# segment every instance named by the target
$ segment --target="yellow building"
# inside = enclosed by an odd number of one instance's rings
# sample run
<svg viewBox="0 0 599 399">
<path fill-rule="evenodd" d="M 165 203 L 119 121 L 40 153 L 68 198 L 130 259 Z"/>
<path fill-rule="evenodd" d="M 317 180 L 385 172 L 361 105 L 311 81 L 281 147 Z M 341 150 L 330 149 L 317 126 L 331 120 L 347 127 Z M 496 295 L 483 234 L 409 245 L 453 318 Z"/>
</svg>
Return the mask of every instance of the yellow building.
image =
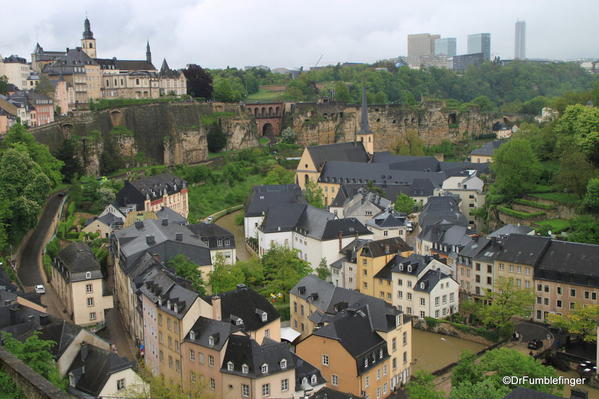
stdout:
<svg viewBox="0 0 599 399">
<path fill-rule="evenodd" d="M 105 295 L 105 291 L 101 269 L 91 250 L 86 244 L 79 242 L 74 242 L 59 252 L 53 263 L 51 283 L 65 307 L 68 315 L 75 324 L 86 326 L 105 322 L 105 310 L 113 307 L 113 295 Z"/>
<path fill-rule="evenodd" d="M 372 296 L 379 297 L 379 293 L 383 291 L 387 293 L 392 290 L 389 285 L 379 280 L 375 283 L 374 276 L 397 255 L 406 257 L 413 253 L 412 249 L 405 241 L 398 237 L 368 242 L 362 248 L 358 253 L 357 258 L 357 263 L 356 286 L 358 291 L 364 294 Z"/>
</svg>

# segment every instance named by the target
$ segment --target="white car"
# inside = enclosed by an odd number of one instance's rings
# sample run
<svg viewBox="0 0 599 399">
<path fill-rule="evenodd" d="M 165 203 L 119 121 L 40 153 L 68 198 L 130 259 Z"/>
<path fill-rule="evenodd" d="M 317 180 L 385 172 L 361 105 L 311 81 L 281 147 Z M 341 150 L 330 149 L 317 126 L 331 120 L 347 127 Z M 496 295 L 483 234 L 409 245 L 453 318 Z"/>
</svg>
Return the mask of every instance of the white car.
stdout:
<svg viewBox="0 0 599 399">
<path fill-rule="evenodd" d="M 41 284 L 35 286 L 35 292 L 38 294 L 45 294 L 45 287 Z"/>
</svg>

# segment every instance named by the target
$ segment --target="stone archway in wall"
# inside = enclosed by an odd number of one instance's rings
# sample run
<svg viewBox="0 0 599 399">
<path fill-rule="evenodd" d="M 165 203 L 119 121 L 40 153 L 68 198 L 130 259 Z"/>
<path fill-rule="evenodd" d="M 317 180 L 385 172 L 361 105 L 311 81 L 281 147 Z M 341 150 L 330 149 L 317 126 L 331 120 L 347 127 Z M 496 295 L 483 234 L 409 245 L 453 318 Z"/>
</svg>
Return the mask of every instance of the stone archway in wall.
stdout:
<svg viewBox="0 0 599 399">
<path fill-rule="evenodd" d="M 262 136 L 273 138 L 275 135 L 274 128 L 272 124 L 270 123 L 264 123 L 262 127 Z"/>
<path fill-rule="evenodd" d="M 113 128 L 114 127 L 122 125 L 123 119 L 123 115 L 121 111 L 119 110 L 114 110 L 110 111 L 110 117 Z"/>
</svg>

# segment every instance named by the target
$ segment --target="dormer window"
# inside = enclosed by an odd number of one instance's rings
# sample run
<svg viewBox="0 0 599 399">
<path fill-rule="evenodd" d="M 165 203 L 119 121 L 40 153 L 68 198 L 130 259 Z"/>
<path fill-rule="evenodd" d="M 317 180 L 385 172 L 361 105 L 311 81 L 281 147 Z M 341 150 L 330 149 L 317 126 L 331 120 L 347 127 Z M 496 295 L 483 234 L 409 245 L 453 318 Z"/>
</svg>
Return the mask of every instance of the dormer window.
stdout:
<svg viewBox="0 0 599 399">
<path fill-rule="evenodd" d="M 316 375 L 312 375 L 311 378 L 310 383 L 312 386 L 316 385 L 317 381 L 317 379 Z"/>
<path fill-rule="evenodd" d="M 306 385 L 308 382 L 308 381 L 306 377 L 303 377 L 302 382 L 301 386 L 302 385 Z"/>
<path fill-rule="evenodd" d="M 268 372 L 268 366 L 265 362 L 261 367 L 261 373 L 263 374 L 267 374 Z"/>
<path fill-rule="evenodd" d="M 195 333 L 192 329 L 190 332 L 190 338 L 191 340 L 195 340 Z"/>
<path fill-rule="evenodd" d="M 249 368 L 247 364 L 243 364 L 242 367 L 242 373 L 244 374 L 248 374 L 249 370 Z"/>
<path fill-rule="evenodd" d="M 423 282 L 420 283 L 420 288 L 423 289 L 425 288 L 425 283 Z"/>
<path fill-rule="evenodd" d="M 280 368 L 282 369 L 286 369 L 287 367 L 287 361 L 286 359 L 282 359 L 280 362 Z"/>
<path fill-rule="evenodd" d="M 228 363 L 227 361 L 227 369 L 228 371 L 232 371 L 234 370 L 234 366 L 233 362 L 229 361 Z"/>
<path fill-rule="evenodd" d="M 364 362 L 364 366 L 365 368 L 368 367 L 369 362 L 367 357 L 366 359 L 365 357 Z"/>
<path fill-rule="evenodd" d="M 235 323 L 238 327 L 239 326 L 243 325 L 243 320 L 240 318 L 238 318 Z"/>
<path fill-rule="evenodd" d="M 87 279 L 91 279 L 91 272 L 86 272 L 85 277 Z"/>
<path fill-rule="evenodd" d="M 410 272 L 412 272 L 412 266 L 410 265 L 407 266 L 407 271 Z"/>
<path fill-rule="evenodd" d="M 214 346 L 214 337 L 212 336 L 211 335 L 208 339 L 208 345 L 212 347 Z"/>
<path fill-rule="evenodd" d="M 263 312 L 261 316 L 261 318 L 262 322 L 266 322 L 268 318 L 268 316 L 266 312 Z"/>
<path fill-rule="evenodd" d="M 402 271 L 404 270 L 404 268 L 403 264 L 400 264 L 399 266 L 399 270 Z"/>
<path fill-rule="evenodd" d="M 383 351 L 381 348 L 379 351 L 379 358 L 382 359 L 383 357 Z"/>
</svg>

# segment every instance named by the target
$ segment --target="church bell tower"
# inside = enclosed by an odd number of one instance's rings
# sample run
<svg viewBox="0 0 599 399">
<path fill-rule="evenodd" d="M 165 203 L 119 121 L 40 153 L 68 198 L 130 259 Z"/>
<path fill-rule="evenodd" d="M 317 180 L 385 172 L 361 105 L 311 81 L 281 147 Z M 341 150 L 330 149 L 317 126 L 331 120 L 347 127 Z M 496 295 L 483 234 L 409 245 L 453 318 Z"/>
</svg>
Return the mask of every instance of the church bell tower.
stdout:
<svg viewBox="0 0 599 399">
<path fill-rule="evenodd" d="M 82 48 L 85 53 L 91 58 L 97 58 L 96 47 L 96 41 L 91 30 L 90 25 L 90 20 L 86 17 L 84 24 L 84 29 L 83 36 L 81 40 Z"/>
</svg>

